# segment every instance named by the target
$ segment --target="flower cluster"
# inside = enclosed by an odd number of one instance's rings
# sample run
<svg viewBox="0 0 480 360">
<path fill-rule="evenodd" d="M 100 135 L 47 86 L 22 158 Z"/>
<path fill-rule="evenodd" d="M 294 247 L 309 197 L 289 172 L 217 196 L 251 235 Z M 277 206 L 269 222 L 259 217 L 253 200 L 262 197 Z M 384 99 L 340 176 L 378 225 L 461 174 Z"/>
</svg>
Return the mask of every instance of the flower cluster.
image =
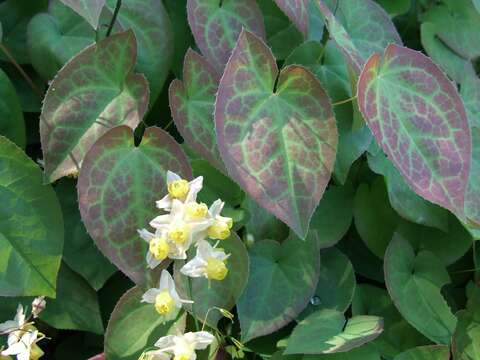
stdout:
<svg viewBox="0 0 480 360">
<path fill-rule="evenodd" d="M 37 330 L 33 324 L 32 319 L 36 318 L 45 307 L 45 301 L 44 297 L 38 297 L 33 300 L 31 313 L 29 317 L 26 316 L 26 312 L 21 304 L 18 305 L 16 314 L 13 320 L 9 320 L 0 324 L 0 335 L 8 335 L 7 343 L 8 347 L 5 349 L 1 349 L 0 355 L 7 357 L 13 355 L 17 357 L 17 360 L 36 360 L 43 356 L 43 352 L 37 343 L 45 337 Z"/>
<path fill-rule="evenodd" d="M 188 251 L 192 246 L 196 248 L 196 255 L 181 267 L 180 272 L 184 275 L 190 277 L 204 277 L 210 280 L 222 281 L 227 276 L 228 272 L 226 261 L 230 255 L 216 247 L 219 241 L 228 239 L 233 223 L 232 218 L 220 216 L 225 203 L 218 199 L 209 207 L 204 203 L 197 202 L 197 196 L 203 185 L 203 177 L 198 177 L 189 182 L 172 172 L 167 171 L 167 182 L 168 194 L 156 203 L 157 208 L 167 212 L 156 217 L 150 222 L 150 226 L 155 229 L 153 233 L 145 229 L 138 230 L 139 235 L 149 244 L 146 259 L 149 268 L 154 269 L 165 259 L 186 260 Z M 214 341 L 215 337 L 207 331 L 199 331 L 161 337 L 155 344 L 156 350 L 146 351 L 140 359 L 168 359 L 172 357 L 176 360 L 195 360 L 196 356 L 195 350 L 204 349 Z M 183 305 L 193 301 L 181 299 L 176 290 L 174 280 L 168 271 L 162 270 L 159 286 L 148 290 L 142 296 L 142 302 L 153 304 L 163 321 L 174 320 Z M 216 240 L 216 244 L 212 245 L 208 240 Z"/>
</svg>

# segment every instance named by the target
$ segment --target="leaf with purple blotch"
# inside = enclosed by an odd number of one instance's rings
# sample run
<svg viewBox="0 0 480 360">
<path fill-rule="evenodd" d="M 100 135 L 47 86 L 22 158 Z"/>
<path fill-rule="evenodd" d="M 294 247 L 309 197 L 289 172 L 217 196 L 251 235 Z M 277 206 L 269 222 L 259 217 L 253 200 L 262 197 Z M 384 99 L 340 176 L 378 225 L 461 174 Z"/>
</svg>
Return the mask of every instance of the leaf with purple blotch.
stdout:
<svg viewBox="0 0 480 360">
<path fill-rule="evenodd" d="M 455 87 L 438 67 L 427 57 L 416 51 L 391 43 L 386 49 L 383 58 L 378 53 L 371 56 L 360 76 L 358 84 L 358 99 L 359 107 L 376 140 L 412 189 L 418 194 L 428 200 L 452 211 L 460 218 L 464 218 L 464 202 L 470 168 L 471 144 L 471 136 L 464 106 Z"/>
<path fill-rule="evenodd" d="M 49 183 L 61 177 L 76 173 L 80 167 L 86 153 L 96 140 L 111 128 L 120 125 L 127 125 L 133 128 L 137 126 L 147 109 L 149 93 L 148 84 L 144 76 L 133 72 L 136 55 L 136 44 L 133 32 L 129 31 L 114 35 L 94 45 L 88 47 L 67 63 L 59 72 L 48 89 L 42 109 L 40 125 L 41 142 L 45 163 L 45 178 Z"/>
<path fill-rule="evenodd" d="M 134 142 L 133 130 L 126 126 L 121 126 L 110 130 L 95 143 L 87 154 L 79 176 L 78 185 L 79 205 L 82 218 L 88 232 L 104 255 L 135 282 L 142 285 L 153 278 L 147 268 L 145 257 L 147 250 L 147 243 L 137 235 L 137 230 L 146 227 L 150 220 L 158 214 L 154 203 L 166 193 L 166 171 L 171 170 L 185 178 L 191 178 L 191 170 L 185 155 L 173 138 L 160 128 L 147 128 L 138 147 Z"/>
<path fill-rule="evenodd" d="M 375 52 L 381 52 L 388 44 L 393 43 L 402 44 L 400 37 L 393 24 L 390 18 L 383 8 L 372 0 L 342 0 L 335 5 L 334 12 L 328 7 L 325 0 L 317 0 L 319 7 L 325 18 L 330 35 L 344 55 L 355 74 L 358 75 L 369 56 Z"/>
<path fill-rule="evenodd" d="M 102 10 L 107 0 L 59 0 L 63 3 L 71 8 L 86 20 L 94 29 L 98 28 L 99 21 Z"/>
<path fill-rule="evenodd" d="M 196 42 L 202 53 L 220 74 L 225 66 L 235 45 L 242 28 L 244 28 L 265 39 L 265 32 L 262 14 L 255 0 L 188 0 L 187 5 L 187 9 L 188 21 Z"/>
<path fill-rule="evenodd" d="M 218 149 L 216 142 L 214 120 L 213 116 L 216 93 L 220 76 L 204 57 L 189 48 L 186 54 L 183 67 L 183 81 L 176 79 L 170 84 L 169 91 L 169 99 L 172 116 L 177 128 L 187 144 L 213 165 L 219 169 L 225 171 Z"/>
<path fill-rule="evenodd" d="M 329 98 L 314 75 L 302 66 L 290 65 L 279 72 L 274 58 L 271 52 L 261 39 L 247 31 L 243 31 L 228 63 L 220 83 L 216 102 L 215 115 L 217 138 L 221 155 L 231 177 L 262 206 L 287 224 L 301 237 L 305 237 L 312 214 L 318 204 L 329 181 L 333 168 L 338 138 L 335 120 Z"/>
</svg>

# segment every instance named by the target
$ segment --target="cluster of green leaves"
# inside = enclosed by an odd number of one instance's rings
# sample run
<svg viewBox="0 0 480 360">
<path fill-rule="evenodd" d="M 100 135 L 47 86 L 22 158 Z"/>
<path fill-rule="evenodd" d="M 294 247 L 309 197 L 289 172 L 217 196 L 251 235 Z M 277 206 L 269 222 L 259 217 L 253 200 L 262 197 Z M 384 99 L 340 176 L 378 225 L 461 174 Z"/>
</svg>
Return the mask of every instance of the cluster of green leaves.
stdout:
<svg viewBox="0 0 480 360">
<path fill-rule="evenodd" d="M 480 252 L 475 242 L 480 239 L 480 43 L 480 1 L 469 0 L 0 0 L 0 297 L 0 322 L 11 317 L 18 302 L 27 304 L 33 296 L 47 295 L 47 308 L 40 316 L 40 329 L 52 339 L 44 345 L 47 358 L 84 359 L 94 355 L 105 360 L 137 359 L 158 337 L 186 329 L 193 331 L 202 324 L 219 335 L 219 345 L 199 356 L 263 357 L 284 360 L 314 355 L 315 359 L 372 360 L 480 360 Z M 152 305 L 139 302 L 145 289 L 157 283 L 160 271 L 148 271 L 145 261 L 147 245 L 136 233 L 158 214 L 154 202 L 165 195 L 167 169 L 187 178 L 204 175 L 204 189 L 198 200 L 210 203 L 220 197 L 226 202 L 225 214 L 235 220 L 234 234 L 222 245 L 232 255 L 226 280 L 213 283 L 176 276 L 177 289 L 181 296 L 195 301 L 182 316 L 169 323 L 161 324 Z M 220 308 L 234 312 L 233 322 L 221 316 Z"/>
</svg>

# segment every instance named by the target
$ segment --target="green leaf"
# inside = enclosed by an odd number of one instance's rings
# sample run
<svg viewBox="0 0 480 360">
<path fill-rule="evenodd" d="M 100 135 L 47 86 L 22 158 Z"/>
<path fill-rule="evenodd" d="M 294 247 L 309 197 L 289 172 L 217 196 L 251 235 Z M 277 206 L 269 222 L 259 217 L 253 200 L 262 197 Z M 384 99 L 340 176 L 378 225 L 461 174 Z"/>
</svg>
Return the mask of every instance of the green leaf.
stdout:
<svg viewBox="0 0 480 360">
<path fill-rule="evenodd" d="M 94 29 L 98 28 L 100 16 L 103 8 L 107 0 L 59 0 L 63 3 L 71 8 L 77 13 L 85 19 Z"/>
<path fill-rule="evenodd" d="M 394 360 L 450 360 L 450 352 L 448 346 L 430 345 L 431 346 L 426 346 L 414 348 L 406 351 L 399 355 L 394 358 Z"/>
<path fill-rule="evenodd" d="M 147 244 L 137 233 L 137 229 L 145 228 L 158 212 L 154 204 L 166 191 L 166 171 L 170 170 L 185 178 L 191 178 L 191 169 L 183 152 L 177 143 L 163 130 L 153 127 L 146 129 L 140 145 L 135 146 L 133 132 L 128 126 L 121 126 L 110 130 L 95 143 L 86 156 L 78 182 L 79 205 L 82 218 L 88 232 L 104 255 L 135 282 L 142 284 L 152 280 L 145 261 L 147 250 Z"/>
<path fill-rule="evenodd" d="M 402 42 L 394 26 L 387 13 L 383 10 L 381 6 L 371 0 L 343 0 L 336 3 L 330 8 L 326 5 L 326 1 L 318 0 L 318 5 L 325 18 L 326 24 L 331 37 L 337 44 L 354 73 L 356 76 L 360 73 L 364 63 L 371 54 L 382 51 L 387 45 L 392 43 L 401 44 Z M 371 36 L 366 36 L 366 34 L 375 34 Z"/>
<path fill-rule="evenodd" d="M 354 212 L 355 226 L 360 236 L 370 251 L 380 258 L 383 258 L 386 249 L 397 227 L 400 220 L 398 216 L 390 205 L 385 184 L 382 178 L 376 178 L 370 186 L 364 183 L 359 186 L 355 195 Z"/>
<path fill-rule="evenodd" d="M 452 211 L 460 218 L 464 218 L 464 197 L 467 185 L 470 164 L 471 138 L 469 127 L 463 104 L 454 85 L 450 81 L 430 59 L 418 52 L 407 48 L 392 44 L 386 48 L 383 58 L 378 54 L 372 55 L 366 64 L 358 82 L 358 101 L 361 112 L 379 144 L 404 178 L 409 186 L 418 194 L 428 200 Z"/>
<path fill-rule="evenodd" d="M 381 152 L 375 156 L 368 155 L 368 164 L 373 171 L 384 176 L 387 187 L 389 200 L 392 206 L 400 216 L 412 222 L 427 226 L 435 227 L 441 230 L 447 231 L 448 217 L 448 212 L 440 207 L 427 201 L 412 191 L 399 172 L 387 158 Z"/>
<path fill-rule="evenodd" d="M 2 205 L 0 209 L 0 284 L 0 296 L 29 296 L 44 295 L 55 298 L 57 273 L 59 269 L 63 250 L 63 221 L 60 206 L 53 190 L 50 186 L 42 184 L 42 171 L 19 147 L 0 135 L 0 201 Z"/>
<path fill-rule="evenodd" d="M 353 189 L 349 186 L 332 186 L 326 190 L 324 195 L 313 215 L 310 226 L 310 231 L 315 230 L 318 235 L 320 247 L 325 248 L 335 245 L 347 232 L 352 222 L 353 216 L 353 212 L 354 194 Z"/>
<path fill-rule="evenodd" d="M 385 278 L 388 291 L 395 305 L 404 318 L 420 332 L 434 342 L 440 344 L 449 344 L 456 326 L 456 319 L 441 293 L 441 288 L 451 281 L 443 263 L 432 252 L 422 250 L 416 254 L 408 241 L 397 235 L 392 240 L 385 254 Z"/>
<path fill-rule="evenodd" d="M 117 304 L 113 312 L 109 321 L 105 336 L 105 355 L 107 359 L 137 360 L 143 351 L 152 346 L 160 337 L 184 331 L 186 323 L 186 316 L 180 316 L 173 322 L 162 323 L 162 320 L 156 311 L 153 305 L 148 303 L 142 303 L 141 300 L 144 290 L 138 287 L 134 287 L 124 294 Z"/>
<path fill-rule="evenodd" d="M 176 261 L 174 266 L 175 270 L 175 282 L 181 298 L 194 300 L 194 304 L 184 304 L 184 307 L 203 323 L 208 312 L 207 324 L 216 328 L 217 322 L 224 316 L 214 307 L 230 310 L 235 306 L 247 283 L 249 268 L 249 259 L 248 254 L 244 245 L 235 232 L 228 239 L 222 240 L 218 246 L 225 250 L 226 253 L 231 255 L 228 260 L 227 265 L 229 271 L 226 278 L 221 281 L 210 281 L 205 278 L 190 278 L 180 273 L 180 268 L 184 265 L 185 261 Z M 195 254 L 195 249 L 190 249 L 188 258 L 191 259 Z"/>
<path fill-rule="evenodd" d="M 64 218 L 65 233 L 69 235 L 65 239 L 63 261 L 73 270 L 84 278 L 95 290 L 99 290 L 110 276 L 117 270 L 100 252 L 86 231 L 84 224 L 81 220 L 77 199 L 76 185 L 74 181 L 69 179 L 63 179 L 55 188 L 58 197 L 61 205 Z"/>
<path fill-rule="evenodd" d="M 366 284 L 361 284 L 356 287 L 352 305 L 352 312 L 353 316 L 362 314 L 380 316 L 384 321 L 384 332 L 376 339 L 371 344 L 378 350 L 381 355 L 387 359 L 391 359 L 401 352 L 413 347 L 422 345 L 429 344 L 429 340 L 427 339 L 408 323 L 403 318 L 395 307 L 386 290 Z"/>
<path fill-rule="evenodd" d="M 215 131 L 215 125 L 213 116 L 215 100 L 220 76 L 212 66 L 200 55 L 189 48 L 185 56 L 183 71 L 183 81 L 176 79 L 170 84 L 169 91 L 169 101 L 171 112 L 177 128 L 187 144 L 200 155 L 220 170 L 225 172 L 224 166 L 220 156 L 216 142 Z"/>
<path fill-rule="evenodd" d="M 454 358 L 464 360 L 474 360 L 480 358 L 480 311 L 477 309 L 471 309 L 471 311 L 463 310 L 457 313 L 458 323 L 454 336 L 452 348 L 454 349 Z"/>
<path fill-rule="evenodd" d="M 410 9 L 411 5 L 411 0 L 374 0 L 378 3 L 391 15 L 389 16 L 395 16 L 400 15 L 405 13 Z"/>
<path fill-rule="evenodd" d="M 63 67 L 49 87 L 44 102 L 41 116 L 40 129 L 45 165 L 45 176 L 47 181 L 51 182 L 63 176 L 77 172 L 85 155 L 95 141 L 111 128 L 123 124 L 134 128 L 142 118 L 147 108 L 148 98 L 148 86 L 144 77 L 133 73 L 136 50 L 135 38 L 132 30 L 112 36 L 84 50 Z"/>
<path fill-rule="evenodd" d="M 297 325 L 288 339 L 285 354 L 319 354 L 341 352 L 345 352 L 371 341 L 380 335 L 383 330 L 383 322 L 381 318 L 374 316 L 365 316 L 367 315 L 356 316 L 346 321 L 342 312 L 330 309 L 325 309 L 313 313 Z"/>
<path fill-rule="evenodd" d="M 316 0 L 275 0 L 277 5 L 291 20 L 302 33 L 306 39 L 311 40 L 320 41 L 322 40 L 324 24 L 322 16 L 316 4 Z"/>
<path fill-rule="evenodd" d="M 6 137 L 20 147 L 25 149 L 26 141 L 26 137 L 24 120 L 21 106 L 19 98 L 17 95 L 16 90 L 7 75 L 0 69 L 0 134 Z"/>
<path fill-rule="evenodd" d="M 299 318 L 302 319 L 314 312 L 323 309 L 332 309 L 341 312 L 345 312 L 350 305 L 354 295 L 356 286 L 356 282 L 355 275 L 352 264 L 346 256 L 335 248 L 333 247 L 329 249 L 322 250 L 321 255 L 322 262 L 320 274 L 316 289 L 315 294 L 306 309 L 300 314 Z"/>
<path fill-rule="evenodd" d="M 257 337 L 269 334 L 281 328 L 297 316 L 306 306 L 313 295 L 318 279 L 320 267 L 320 254 L 315 234 L 310 234 L 304 242 L 293 235 L 281 244 L 272 240 L 265 240 L 255 243 L 249 252 L 250 262 L 250 276 L 245 290 L 237 303 L 237 309 L 241 327 L 242 341 L 246 342 Z"/>
<path fill-rule="evenodd" d="M 187 7 L 188 21 L 197 45 L 202 53 L 218 72 L 221 73 L 230 56 L 239 35 L 243 28 L 248 30 L 263 38 L 265 37 L 265 31 L 261 12 L 255 0 L 187 0 Z"/>
<path fill-rule="evenodd" d="M 58 275 L 57 294 L 56 299 L 46 299 L 46 309 L 40 313 L 40 319 L 52 326 L 59 329 L 89 331 L 98 334 L 103 334 L 103 326 L 96 292 L 89 285 L 84 279 L 74 272 L 67 266 L 67 265 L 62 264 Z"/>
<path fill-rule="evenodd" d="M 227 65 L 219 86 L 215 110 L 215 117 L 217 137 L 220 152 L 230 175 L 253 198 L 261 205 L 291 227 L 300 237 L 304 237 L 307 232 L 310 219 L 314 210 L 322 196 L 331 174 L 335 157 L 337 141 L 337 131 L 330 102 L 317 79 L 303 67 L 291 65 L 279 72 L 273 56 L 268 48 L 261 40 L 251 33 L 243 30 L 235 49 Z"/>
<path fill-rule="evenodd" d="M 280 352 L 273 355 L 271 359 L 274 360 L 309 360 L 313 359 L 324 360 L 381 360 L 380 356 L 373 346 L 367 344 L 360 347 L 351 350 L 347 352 L 327 354 L 317 355 L 286 355 L 280 356 Z"/>
</svg>

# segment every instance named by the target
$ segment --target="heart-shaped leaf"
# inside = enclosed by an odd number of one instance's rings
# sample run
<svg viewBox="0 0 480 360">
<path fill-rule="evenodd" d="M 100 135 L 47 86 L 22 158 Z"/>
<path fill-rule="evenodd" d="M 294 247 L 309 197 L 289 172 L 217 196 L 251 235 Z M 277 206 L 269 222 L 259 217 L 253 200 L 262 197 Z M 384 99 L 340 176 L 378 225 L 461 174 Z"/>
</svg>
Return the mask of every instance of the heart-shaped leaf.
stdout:
<svg viewBox="0 0 480 360">
<path fill-rule="evenodd" d="M 255 0 L 187 0 L 187 7 L 188 21 L 196 42 L 202 53 L 220 74 L 221 73 L 231 54 L 242 28 L 246 29 L 254 33 L 263 38 L 265 37 L 265 33 L 262 15 L 260 10 Z"/>
<path fill-rule="evenodd" d="M 104 6 L 107 0 L 59 0 L 63 3 L 71 8 L 81 16 L 95 29 L 97 29 L 101 13 Z"/>
<path fill-rule="evenodd" d="M 128 126 L 121 126 L 110 130 L 95 143 L 87 154 L 78 181 L 78 188 L 80 212 L 88 232 L 104 255 L 136 283 L 147 283 L 151 277 L 145 261 L 147 243 L 137 235 L 137 229 L 144 228 L 158 212 L 154 203 L 166 193 L 166 173 L 168 169 L 186 178 L 191 178 L 191 170 L 185 155 L 177 143 L 165 132 L 158 128 L 147 128 L 139 146 L 135 146 L 133 132 Z"/>
<path fill-rule="evenodd" d="M 450 360 L 450 352 L 448 346 L 430 345 L 429 346 L 425 346 L 413 348 L 406 351 L 400 354 L 393 359 L 395 360 Z"/>
<path fill-rule="evenodd" d="M 220 77 L 212 66 L 200 55 L 193 50 L 189 49 L 186 54 L 183 69 L 183 82 L 176 79 L 170 84 L 169 91 L 169 99 L 172 116 L 175 122 L 177 128 L 188 145 L 211 163 L 219 169 L 225 171 L 216 143 L 215 130 L 215 125 L 213 117 L 215 98 Z"/>
<path fill-rule="evenodd" d="M 279 72 L 274 57 L 263 41 L 248 31 L 243 31 L 227 65 L 219 86 L 215 110 L 216 131 L 220 152 L 229 173 L 254 199 L 288 225 L 301 237 L 305 237 L 313 211 L 320 201 L 333 169 L 337 143 L 337 132 L 330 101 L 315 76 L 303 67 L 291 65 Z"/>
<path fill-rule="evenodd" d="M 45 166 L 46 180 L 51 182 L 63 176 L 77 172 L 86 153 L 97 139 L 113 127 L 124 124 L 134 128 L 142 118 L 148 106 L 148 85 L 144 77 L 133 73 L 136 53 L 136 43 L 133 31 L 127 31 L 110 37 L 85 49 L 63 67 L 51 84 L 45 98 L 41 116 L 40 129 Z"/>
<path fill-rule="evenodd" d="M 12 83 L 6 74 L 0 69 L 0 134 L 6 137 L 10 140 L 18 145 L 19 147 L 24 148 L 26 143 L 25 125 L 20 101 Z"/>
<path fill-rule="evenodd" d="M 180 268 L 184 265 L 184 261 L 175 261 L 175 282 L 181 298 L 194 300 L 194 305 L 186 304 L 183 306 L 202 322 L 206 319 L 210 326 L 216 327 L 217 323 L 223 315 L 214 307 L 230 310 L 234 307 L 237 301 L 244 289 L 248 279 L 249 263 L 248 254 L 244 245 L 235 232 L 228 239 L 222 240 L 219 246 L 228 254 L 231 254 L 228 260 L 227 264 L 229 271 L 226 278 L 221 281 L 210 281 L 205 278 L 189 278 L 179 272 Z M 189 253 L 189 260 L 195 255 L 195 250 L 191 249 Z M 208 319 L 206 317 L 208 311 Z"/>
<path fill-rule="evenodd" d="M 355 75 L 359 74 L 367 58 L 375 52 L 381 52 L 389 43 L 403 44 L 388 14 L 376 3 L 372 0 L 343 0 L 335 2 L 334 11 L 327 6 L 327 2 L 323 0 L 317 0 L 320 9 L 324 16 L 330 35 L 344 55 Z"/>
<path fill-rule="evenodd" d="M 4 137 L 0 135 L 0 201 L 2 205 L 0 209 L 0 264 L 2 264 L 0 274 L 0 296 L 30 296 L 43 295 L 55 298 L 57 273 L 59 269 L 62 255 L 64 233 L 62 215 L 59 203 L 51 186 L 42 184 L 42 173 L 39 167 L 19 148 Z"/>
<path fill-rule="evenodd" d="M 238 314 L 242 331 L 242 340 L 246 342 L 254 338 L 271 333 L 281 328 L 297 317 L 300 312 L 305 308 L 314 293 L 318 278 L 320 266 L 320 255 L 316 235 L 313 233 L 307 237 L 306 241 L 301 240 L 293 235 L 282 243 L 271 240 L 263 240 L 255 244 L 249 253 L 250 261 L 250 274 L 247 286 L 237 304 Z"/>
<path fill-rule="evenodd" d="M 449 344 L 456 326 L 457 321 L 441 293 L 441 288 L 451 281 L 443 263 L 432 253 L 428 251 L 421 251 L 416 254 L 409 242 L 396 235 L 391 242 L 385 254 L 385 261 L 384 266 L 387 289 L 395 305 L 404 318 L 419 331 L 434 342 L 440 344 Z"/>
<path fill-rule="evenodd" d="M 329 309 L 325 309 L 313 313 L 297 325 L 288 339 L 285 354 L 318 354 L 342 352 L 346 352 L 362 345 L 377 338 L 383 332 L 383 322 L 381 318 L 374 316 L 358 315 L 346 321 L 343 312 Z"/>
<path fill-rule="evenodd" d="M 407 48 L 392 44 L 386 48 L 383 58 L 378 54 L 373 54 L 366 64 L 358 82 L 358 98 L 360 110 L 379 144 L 412 189 L 418 194 L 428 200 L 452 211 L 460 218 L 464 218 L 464 199 L 470 168 L 471 144 L 471 136 L 464 106 L 455 87 L 450 81 L 430 59 L 418 52 Z"/>
<path fill-rule="evenodd" d="M 306 39 L 311 40 L 320 41 L 322 40 L 324 24 L 322 15 L 316 3 L 316 0 L 275 0 L 275 2 L 280 9 L 285 13 L 302 33 Z"/>
<path fill-rule="evenodd" d="M 134 287 L 126 292 L 120 299 L 111 315 L 105 335 L 105 359 L 137 360 L 144 350 L 152 346 L 160 337 L 168 335 L 175 335 L 179 332 L 183 332 L 186 325 L 186 317 L 181 315 L 173 322 L 162 323 L 163 319 L 159 316 L 152 304 L 141 302 L 142 296 L 145 291 L 138 287 Z"/>
</svg>

